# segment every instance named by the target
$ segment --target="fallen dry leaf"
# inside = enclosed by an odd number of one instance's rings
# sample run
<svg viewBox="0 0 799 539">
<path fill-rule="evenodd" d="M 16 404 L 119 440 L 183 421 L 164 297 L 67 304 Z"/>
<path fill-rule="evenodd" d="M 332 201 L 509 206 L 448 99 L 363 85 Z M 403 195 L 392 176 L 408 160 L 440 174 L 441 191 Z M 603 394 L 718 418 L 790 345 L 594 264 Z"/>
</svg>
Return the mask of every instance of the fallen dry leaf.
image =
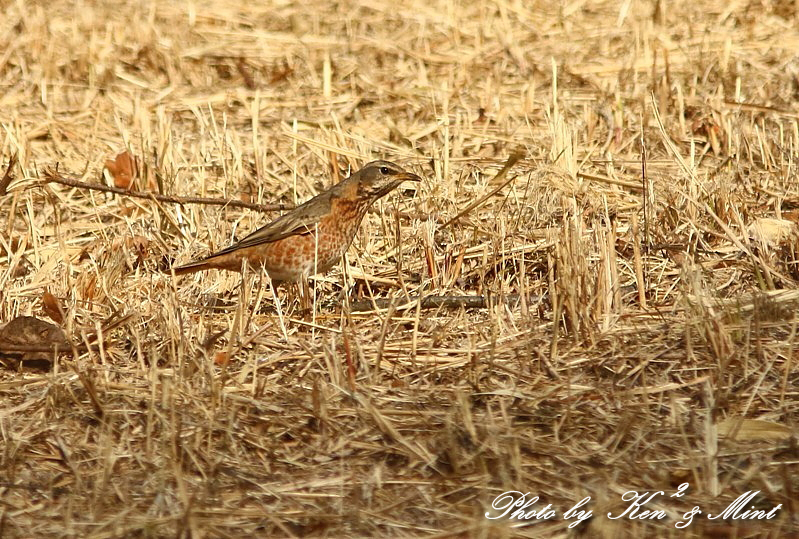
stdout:
<svg viewBox="0 0 799 539">
<path fill-rule="evenodd" d="M 126 189 L 133 189 L 134 180 L 138 177 L 138 170 L 137 159 L 127 151 L 123 151 L 113 160 L 106 160 L 105 167 L 113 178 L 113 182 L 115 187 Z"/>
<path fill-rule="evenodd" d="M 87 301 L 91 302 L 94 300 L 96 291 L 97 290 L 96 277 L 95 275 L 91 274 L 88 278 L 83 284 L 82 289 L 78 289 L 82 291 L 82 297 Z"/>
<path fill-rule="evenodd" d="M 227 352 L 222 351 L 215 353 L 214 362 L 219 367 L 225 366 L 230 362 L 230 358 Z"/>
<path fill-rule="evenodd" d="M 64 317 L 64 310 L 59 300 L 52 294 L 48 291 L 45 291 L 42 297 L 43 310 L 45 314 L 58 324 L 62 324 Z"/>
<path fill-rule="evenodd" d="M 10 360 L 12 364 L 46 370 L 51 368 L 55 351 L 65 352 L 70 350 L 71 346 L 64 333 L 58 326 L 32 316 L 20 316 L 13 319 L 0 330 L 0 360 Z"/>
</svg>

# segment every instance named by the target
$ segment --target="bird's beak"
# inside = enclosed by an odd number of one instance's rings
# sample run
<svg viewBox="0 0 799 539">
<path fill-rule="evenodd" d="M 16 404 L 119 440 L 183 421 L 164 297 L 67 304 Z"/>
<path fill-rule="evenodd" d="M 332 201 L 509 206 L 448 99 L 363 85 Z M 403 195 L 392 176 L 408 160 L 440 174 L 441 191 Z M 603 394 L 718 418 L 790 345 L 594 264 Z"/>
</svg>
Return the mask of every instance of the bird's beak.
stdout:
<svg viewBox="0 0 799 539">
<path fill-rule="evenodd" d="M 401 174 L 396 178 L 398 182 L 408 181 L 421 182 L 421 178 L 417 175 L 412 173 L 406 172 L 402 174 Z"/>
<path fill-rule="evenodd" d="M 421 182 L 421 178 L 413 173 L 403 172 L 392 177 L 389 183 L 384 185 L 370 195 L 376 198 L 380 198 L 396 188 L 405 181 Z"/>
</svg>

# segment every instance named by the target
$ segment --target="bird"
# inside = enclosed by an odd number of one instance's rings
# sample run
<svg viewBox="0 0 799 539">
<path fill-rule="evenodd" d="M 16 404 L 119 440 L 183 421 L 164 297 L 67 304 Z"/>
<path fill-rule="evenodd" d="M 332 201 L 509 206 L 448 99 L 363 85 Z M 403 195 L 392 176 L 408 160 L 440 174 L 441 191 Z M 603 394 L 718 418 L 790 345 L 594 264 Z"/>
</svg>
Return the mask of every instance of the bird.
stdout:
<svg viewBox="0 0 799 539">
<path fill-rule="evenodd" d="M 364 216 L 373 203 L 406 181 L 420 182 L 421 178 L 390 161 L 378 160 L 368 163 L 344 180 L 224 249 L 187 264 L 171 268 L 174 275 L 180 275 L 211 269 L 240 271 L 245 260 L 251 267 L 264 269 L 273 282 L 301 282 L 307 286 L 307 277 L 329 271 L 349 248 Z"/>
</svg>

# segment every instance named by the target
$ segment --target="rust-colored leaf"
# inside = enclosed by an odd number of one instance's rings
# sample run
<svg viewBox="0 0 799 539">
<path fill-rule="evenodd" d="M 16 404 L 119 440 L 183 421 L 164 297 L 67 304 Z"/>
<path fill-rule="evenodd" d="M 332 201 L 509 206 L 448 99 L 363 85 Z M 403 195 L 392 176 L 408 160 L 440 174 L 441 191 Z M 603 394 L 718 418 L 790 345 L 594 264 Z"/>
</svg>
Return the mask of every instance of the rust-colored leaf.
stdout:
<svg viewBox="0 0 799 539">
<path fill-rule="evenodd" d="M 123 151 L 113 160 L 106 160 L 105 167 L 113 178 L 114 186 L 118 188 L 127 189 L 133 189 L 135 180 L 138 176 L 138 168 L 137 159 L 127 151 Z"/>
<path fill-rule="evenodd" d="M 45 314 L 58 324 L 62 324 L 64 319 L 64 310 L 59 300 L 52 294 L 48 291 L 45 291 L 42 297 L 43 310 Z"/>
<path fill-rule="evenodd" d="M 88 301 L 93 301 L 96 291 L 96 277 L 92 274 L 86 282 L 83 291 L 83 298 Z"/>
<path fill-rule="evenodd" d="M 227 365 L 230 361 L 230 357 L 227 352 L 223 351 L 215 353 L 214 359 L 214 363 L 218 366 L 223 367 Z"/>
</svg>

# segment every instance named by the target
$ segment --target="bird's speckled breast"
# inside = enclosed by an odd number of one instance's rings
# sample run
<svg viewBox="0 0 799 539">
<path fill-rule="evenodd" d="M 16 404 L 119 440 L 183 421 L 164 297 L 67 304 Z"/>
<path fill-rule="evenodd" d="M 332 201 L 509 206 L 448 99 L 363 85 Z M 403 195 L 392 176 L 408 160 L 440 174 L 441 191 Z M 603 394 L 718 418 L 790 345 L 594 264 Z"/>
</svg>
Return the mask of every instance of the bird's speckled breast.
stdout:
<svg viewBox="0 0 799 539">
<path fill-rule="evenodd" d="M 291 236 L 262 246 L 247 257 L 254 266 L 263 264 L 271 279 L 278 281 L 295 281 L 307 276 L 325 272 L 337 263 L 349 247 L 370 204 L 344 199 L 337 199 L 332 202 L 334 209 L 320 220 L 315 233 Z"/>
</svg>

